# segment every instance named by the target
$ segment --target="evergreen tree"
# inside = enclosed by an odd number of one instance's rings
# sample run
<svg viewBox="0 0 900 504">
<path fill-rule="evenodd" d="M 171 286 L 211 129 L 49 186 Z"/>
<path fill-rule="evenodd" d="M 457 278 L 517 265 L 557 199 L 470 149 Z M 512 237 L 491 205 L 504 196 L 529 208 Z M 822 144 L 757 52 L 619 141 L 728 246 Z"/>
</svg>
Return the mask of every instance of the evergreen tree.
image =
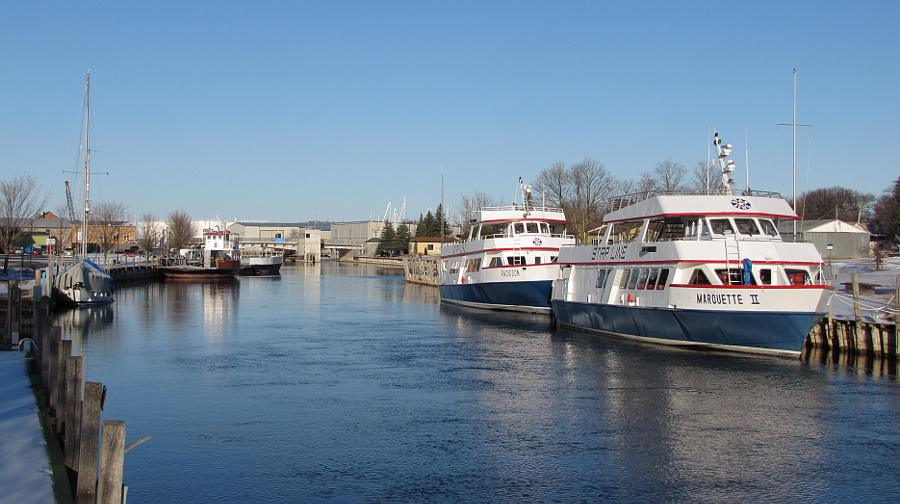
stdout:
<svg viewBox="0 0 900 504">
<path fill-rule="evenodd" d="M 443 236 L 445 237 L 450 236 L 451 231 L 449 224 L 443 211 L 442 204 L 438 204 L 437 210 L 434 219 L 433 236 Z"/>
<path fill-rule="evenodd" d="M 394 249 L 396 237 L 395 231 L 391 222 L 385 219 L 380 236 L 380 242 L 376 250 L 376 255 L 382 256 L 387 255 L 391 255 Z"/>
<path fill-rule="evenodd" d="M 396 229 L 395 238 L 395 245 L 394 250 L 401 254 L 407 254 L 409 249 L 410 231 L 408 225 L 402 222 Z"/>
<path fill-rule="evenodd" d="M 438 227 L 431 211 L 429 210 L 423 218 L 421 218 L 418 224 L 416 232 L 416 236 L 433 236 L 437 235 Z"/>
</svg>

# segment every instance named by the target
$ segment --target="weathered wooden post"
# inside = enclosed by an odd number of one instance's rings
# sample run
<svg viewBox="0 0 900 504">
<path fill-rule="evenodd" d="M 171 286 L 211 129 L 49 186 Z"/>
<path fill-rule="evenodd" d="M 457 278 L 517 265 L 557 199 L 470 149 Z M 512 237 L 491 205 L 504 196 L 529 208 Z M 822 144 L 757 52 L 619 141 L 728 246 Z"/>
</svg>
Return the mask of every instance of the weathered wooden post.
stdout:
<svg viewBox="0 0 900 504">
<path fill-rule="evenodd" d="M 854 342 L 856 351 L 868 351 L 868 346 L 866 343 L 865 333 L 862 326 L 862 319 L 860 303 L 859 273 L 855 271 L 852 275 L 853 313 L 854 311 Z"/>
<path fill-rule="evenodd" d="M 101 406 L 102 384 L 95 382 L 86 382 L 84 390 L 84 400 L 82 408 L 81 433 L 79 452 L 77 485 L 76 490 L 76 504 L 94 504 L 96 495 L 98 448 L 99 438 L 99 427 Z"/>
<path fill-rule="evenodd" d="M 61 333 L 57 331 L 52 335 L 50 343 L 50 353 L 48 365 L 48 379 L 46 384 L 48 392 L 48 416 L 54 417 L 58 414 L 55 410 L 57 403 L 57 395 L 58 391 L 56 386 L 58 379 L 58 357 L 60 350 Z"/>
<path fill-rule="evenodd" d="M 53 348 L 54 342 L 58 342 L 61 338 L 61 329 L 57 326 L 53 326 L 45 333 L 45 337 L 43 339 L 46 351 L 42 353 L 41 370 L 42 368 L 41 378 L 42 378 L 41 382 L 45 389 L 49 394 L 51 374 L 52 376 Z"/>
<path fill-rule="evenodd" d="M 78 467 L 79 441 L 79 435 L 81 424 L 83 365 L 83 356 L 70 357 L 67 369 L 68 383 L 66 405 L 67 410 L 64 443 L 64 454 L 65 466 L 72 471 L 77 471 Z"/>
<path fill-rule="evenodd" d="M 110 420 L 103 422 L 99 478 L 97 497 L 97 504 L 120 504 L 122 497 L 122 488 L 124 457 L 126 425 L 124 421 Z"/>
<path fill-rule="evenodd" d="M 894 305 L 895 310 L 894 327 L 894 336 L 893 341 L 895 353 L 900 353 L 900 274 L 896 278 L 895 286 Z"/>
<path fill-rule="evenodd" d="M 838 341 L 834 333 L 833 306 L 834 296 L 828 301 L 827 329 L 825 337 L 827 345 L 832 352 L 838 348 Z"/>
<path fill-rule="evenodd" d="M 66 405 L 67 389 L 67 380 L 66 382 L 68 360 L 71 356 L 72 340 L 62 340 L 60 343 L 57 362 L 58 370 L 56 374 L 57 381 L 56 385 L 57 389 L 57 401 L 55 405 L 56 411 L 55 433 L 59 434 L 63 434 L 67 410 Z"/>
</svg>

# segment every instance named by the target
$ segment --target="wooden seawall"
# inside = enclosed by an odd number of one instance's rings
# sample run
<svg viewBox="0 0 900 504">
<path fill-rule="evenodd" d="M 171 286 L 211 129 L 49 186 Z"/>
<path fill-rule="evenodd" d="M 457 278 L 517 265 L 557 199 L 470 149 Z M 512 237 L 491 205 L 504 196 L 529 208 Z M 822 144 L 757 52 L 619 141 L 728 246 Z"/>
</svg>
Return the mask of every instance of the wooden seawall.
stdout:
<svg viewBox="0 0 900 504">
<path fill-rule="evenodd" d="M 900 318 L 900 275 L 896 279 L 896 288 L 891 304 L 882 304 L 874 305 L 871 300 L 865 303 L 869 311 L 876 311 L 886 314 L 888 319 L 893 317 L 893 322 L 887 321 L 878 322 L 865 320 L 863 313 L 864 302 L 860 295 L 859 273 L 853 273 L 851 282 L 853 310 L 853 319 L 835 318 L 832 314 L 831 304 L 829 304 L 829 315 L 814 326 L 807 337 L 807 345 L 812 347 L 856 354 L 896 355 L 900 349 L 900 332 L 898 325 Z"/>
<path fill-rule="evenodd" d="M 31 374 L 54 474 L 58 501 L 82 504 L 120 504 L 126 501 L 127 487 L 123 485 L 124 457 L 126 452 L 150 438 L 145 437 L 129 446 L 125 445 L 126 425 L 122 420 L 101 420 L 107 389 L 102 383 L 85 381 L 85 364 L 82 356 L 74 355 L 73 342 L 62 335 L 60 327 L 53 325 L 49 299 L 45 297 L 32 301 L 30 308 L 30 324 L 25 324 L 23 318 L 7 317 L 6 330 L 1 338 L 5 349 L 10 347 L 12 333 L 23 339 L 16 346 L 27 347 L 32 341 L 33 356 Z M 68 487 L 60 488 L 60 481 L 68 482 Z M 13 299 L 22 299 L 13 291 Z M 11 313 L 22 313 L 21 309 L 14 309 Z"/>
<path fill-rule="evenodd" d="M 406 281 L 413 283 L 434 286 L 439 286 L 439 269 L 440 261 L 438 257 L 434 256 L 411 256 L 403 258 L 403 264 Z"/>
</svg>

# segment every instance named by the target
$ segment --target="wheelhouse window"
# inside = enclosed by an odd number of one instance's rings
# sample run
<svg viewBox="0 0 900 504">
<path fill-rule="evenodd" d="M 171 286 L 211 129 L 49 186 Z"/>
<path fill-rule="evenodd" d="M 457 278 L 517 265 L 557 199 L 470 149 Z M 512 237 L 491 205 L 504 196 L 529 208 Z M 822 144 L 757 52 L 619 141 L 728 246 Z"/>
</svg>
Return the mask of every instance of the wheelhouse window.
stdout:
<svg viewBox="0 0 900 504">
<path fill-rule="evenodd" d="M 709 219 L 710 226 L 713 234 L 719 235 L 723 235 L 727 232 L 734 233 L 734 228 L 733 228 L 729 219 Z"/>
<path fill-rule="evenodd" d="M 705 273 L 701 268 L 695 268 L 691 276 L 689 283 L 691 285 L 712 285 L 712 284 Z"/>
<path fill-rule="evenodd" d="M 466 271 L 469 272 L 476 272 L 480 270 L 481 264 L 481 259 L 480 258 L 476 259 L 471 259 L 467 260 L 467 264 Z"/>
<path fill-rule="evenodd" d="M 644 242 L 654 242 L 671 241 L 683 239 L 686 233 L 686 223 L 684 218 L 672 217 L 666 217 L 668 218 L 656 219 L 650 221 L 646 232 Z"/>
<path fill-rule="evenodd" d="M 558 256 L 550 256 L 550 262 L 552 263 L 556 263 L 558 258 L 556 257 Z"/>
<path fill-rule="evenodd" d="M 742 218 L 735 218 L 734 221 L 739 233 L 744 234 L 742 235 L 756 236 L 761 234 L 759 228 L 758 228 L 754 219 Z"/>
<path fill-rule="evenodd" d="M 778 233 L 776 227 L 772 221 L 768 219 L 760 219 L 759 222 L 762 228 L 762 232 L 766 235 L 772 237 L 777 237 Z"/>
<path fill-rule="evenodd" d="M 525 227 L 524 223 L 520 222 L 518 222 L 514 224 L 515 232 L 517 234 L 524 234 L 525 232 Z"/>
<path fill-rule="evenodd" d="M 631 243 L 638 235 L 643 223 L 642 221 L 631 221 L 629 222 L 615 223 L 610 237 L 610 241 L 612 244 L 625 243 Z"/>
<path fill-rule="evenodd" d="M 525 223 L 526 227 L 526 232 L 530 234 L 537 234 L 541 231 L 539 231 L 539 226 L 537 222 L 527 222 Z"/>
<path fill-rule="evenodd" d="M 486 223 L 481 225 L 481 238 L 493 238 L 506 237 L 508 234 L 508 230 L 511 223 L 505 222 L 503 223 Z"/>
<path fill-rule="evenodd" d="M 502 258 L 500 257 L 493 257 L 490 262 L 489 267 L 499 267 L 503 265 L 502 262 Z"/>
<path fill-rule="evenodd" d="M 762 269 L 758 271 L 761 284 L 766 285 L 772 285 L 772 269 Z"/>
</svg>

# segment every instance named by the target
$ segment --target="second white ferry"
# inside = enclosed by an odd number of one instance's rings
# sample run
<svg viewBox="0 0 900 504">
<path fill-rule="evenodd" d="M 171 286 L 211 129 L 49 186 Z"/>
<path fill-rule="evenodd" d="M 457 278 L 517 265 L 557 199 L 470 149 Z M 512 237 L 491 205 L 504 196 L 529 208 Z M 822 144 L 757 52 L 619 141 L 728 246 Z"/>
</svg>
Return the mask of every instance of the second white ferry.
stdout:
<svg viewBox="0 0 900 504">
<path fill-rule="evenodd" d="M 821 257 L 813 244 L 783 241 L 773 220 L 799 218 L 784 199 L 773 195 L 732 195 L 733 162 L 726 162 L 732 146 L 721 144 L 717 135 L 715 141 L 722 170 L 722 185 L 715 195 L 642 195 L 615 199 L 594 244 L 563 248 L 560 252 L 561 277 L 554 282 L 552 304 L 558 324 L 661 344 L 701 346 L 756 353 L 798 355 L 813 324 L 822 315 L 830 288 L 823 279 Z"/>
<path fill-rule="evenodd" d="M 442 249 L 440 273 L 440 293 L 442 302 L 483 308 L 549 314 L 551 283 L 559 275 L 558 254 L 561 246 L 575 244 L 574 237 L 566 233 L 566 219 L 562 209 L 532 205 L 530 186 L 522 185 L 523 203 L 505 206 L 481 208 L 470 222 L 468 238 L 459 243 L 445 245 Z"/>
</svg>

